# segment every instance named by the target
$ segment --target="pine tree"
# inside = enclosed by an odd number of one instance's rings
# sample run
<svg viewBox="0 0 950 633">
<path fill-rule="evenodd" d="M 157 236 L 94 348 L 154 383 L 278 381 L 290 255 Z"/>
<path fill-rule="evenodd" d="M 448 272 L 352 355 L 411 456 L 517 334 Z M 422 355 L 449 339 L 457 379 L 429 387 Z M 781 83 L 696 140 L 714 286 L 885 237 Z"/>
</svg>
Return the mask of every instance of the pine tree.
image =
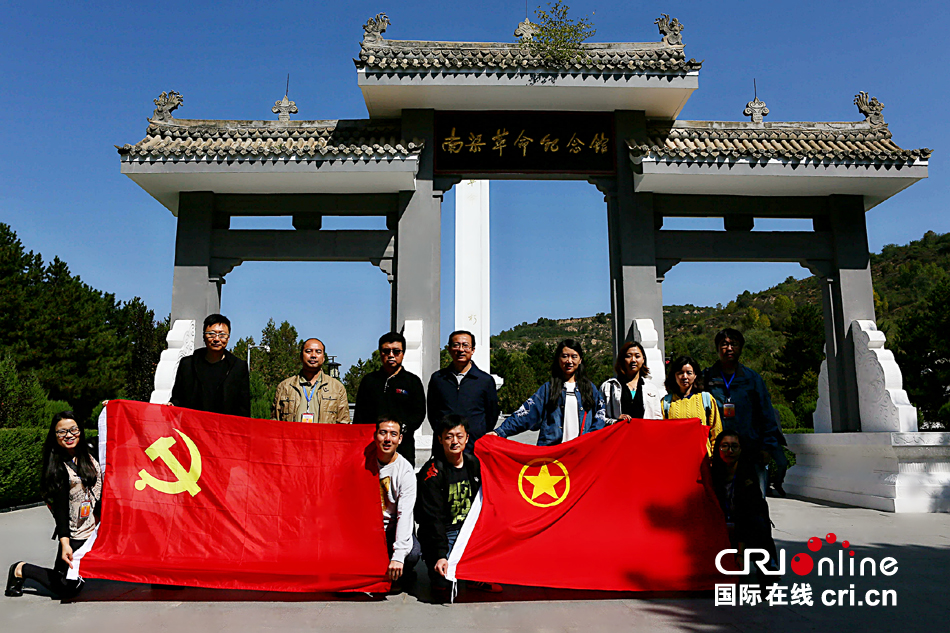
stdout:
<svg viewBox="0 0 950 633">
<path fill-rule="evenodd" d="M 950 325 L 950 312 L 947 308 L 950 303 L 950 276 L 944 274 L 926 296 L 922 304 L 902 321 L 900 326 L 901 332 L 900 348 L 895 357 L 903 370 L 904 385 L 912 401 L 923 415 L 924 420 L 944 428 L 950 428 L 950 341 L 946 334 Z"/>
</svg>

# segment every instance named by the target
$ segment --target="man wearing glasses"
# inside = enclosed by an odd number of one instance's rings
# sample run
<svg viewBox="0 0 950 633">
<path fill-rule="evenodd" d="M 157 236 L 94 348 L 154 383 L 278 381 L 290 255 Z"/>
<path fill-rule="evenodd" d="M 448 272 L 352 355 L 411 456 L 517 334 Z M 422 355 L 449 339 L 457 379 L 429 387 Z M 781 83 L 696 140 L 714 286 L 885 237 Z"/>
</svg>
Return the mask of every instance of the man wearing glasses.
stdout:
<svg viewBox="0 0 950 633">
<path fill-rule="evenodd" d="M 780 444 L 784 441 L 768 389 L 762 377 L 757 372 L 739 363 L 745 342 L 743 334 L 732 328 L 725 328 L 715 335 L 715 344 L 720 360 L 704 372 L 704 384 L 718 405 L 724 429 L 738 433 L 745 453 L 755 461 L 762 495 L 766 497 L 768 480 L 766 467 L 773 455 L 779 467 L 787 462 Z M 777 493 L 784 497 L 784 491 L 780 481 L 777 486 Z"/>
<path fill-rule="evenodd" d="M 248 365 L 226 349 L 230 335 L 230 320 L 220 314 L 211 314 L 203 322 L 203 336 L 205 347 L 196 349 L 193 355 L 181 359 L 169 404 L 196 410 L 246 417 L 250 417 L 250 397 Z"/>
<path fill-rule="evenodd" d="M 382 363 L 382 368 L 364 376 L 358 388 L 354 424 L 376 424 L 380 416 L 387 416 L 402 425 L 402 439 L 396 451 L 414 466 L 415 460 L 414 433 L 421 425 L 426 415 L 426 399 L 424 389 L 420 378 L 402 367 L 407 340 L 399 332 L 390 332 L 379 338 L 378 348 Z"/>
<path fill-rule="evenodd" d="M 470 331 L 454 331 L 449 337 L 448 347 L 452 360 L 450 365 L 432 374 L 429 381 L 427 396 L 428 400 L 427 409 L 429 423 L 434 432 L 433 451 L 439 447 L 436 431 L 440 422 L 446 415 L 456 414 L 468 419 L 470 427 L 470 438 L 465 447 L 466 453 L 473 454 L 475 441 L 495 428 L 499 413 L 497 394 L 494 379 L 487 373 L 479 369 L 471 360 L 475 349 L 475 337 Z"/>
</svg>

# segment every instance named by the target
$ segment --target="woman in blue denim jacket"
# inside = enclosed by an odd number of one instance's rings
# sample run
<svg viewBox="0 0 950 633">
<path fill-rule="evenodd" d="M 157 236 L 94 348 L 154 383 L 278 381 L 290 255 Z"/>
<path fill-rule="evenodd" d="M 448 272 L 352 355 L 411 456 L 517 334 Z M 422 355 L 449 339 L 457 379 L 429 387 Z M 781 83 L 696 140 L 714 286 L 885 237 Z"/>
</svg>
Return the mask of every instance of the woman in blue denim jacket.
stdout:
<svg viewBox="0 0 950 633">
<path fill-rule="evenodd" d="M 579 342 L 572 339 L 566 339 L 558 344 L 552 362 L 551 370 L 552 378 L 546 383 L 492 433 L 504 438 L 529 430 L 539 431 L 537 445 L 542 446 L 554 445 L 569 441 L 586 433 L 604 428 L 606 424 L 604 400 L 599 390 L 587 377 L 583 362 L 583 351 Z"/>
</svg>

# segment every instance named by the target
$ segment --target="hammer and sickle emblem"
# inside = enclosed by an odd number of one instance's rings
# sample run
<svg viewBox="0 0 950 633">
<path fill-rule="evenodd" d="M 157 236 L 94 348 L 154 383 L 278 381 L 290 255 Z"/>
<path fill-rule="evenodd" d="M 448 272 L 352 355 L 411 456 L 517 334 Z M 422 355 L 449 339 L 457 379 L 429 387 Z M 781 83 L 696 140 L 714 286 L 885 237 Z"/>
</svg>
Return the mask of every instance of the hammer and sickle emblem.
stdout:
<svg viewBox="0 0 950 633">
<path fill-rule="evenodd" d="M 187 490 L 192 496 L 197 495 L 201 490 L 197 483 L 202 470 L 201 456 L 194 442 L 186 435 L 177 429 L 173 429 L 181 437 L 189 451 L 191 460 L 190 469 L 186 470 L 174 455 L 169 450 L 177 441 L 172 437 L 161 437 L 145 450 L 146 455 L 153 461 L 160 458 L 176 477 L 178 481 L 168 481 L 155 478 L 144 469 L 140 470 L 137 476 L 141 478 L 134 483 L 136 490 L 141 491 L 147 486 L 166 494 L 178 494 Z"/>
</svg>

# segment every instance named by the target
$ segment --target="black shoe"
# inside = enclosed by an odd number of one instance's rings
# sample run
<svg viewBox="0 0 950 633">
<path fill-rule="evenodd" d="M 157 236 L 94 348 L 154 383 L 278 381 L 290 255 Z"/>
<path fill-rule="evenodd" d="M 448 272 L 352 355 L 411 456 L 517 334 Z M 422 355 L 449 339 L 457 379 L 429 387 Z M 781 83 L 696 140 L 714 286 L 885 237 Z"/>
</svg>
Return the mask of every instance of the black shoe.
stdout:
<svg viewBox="0 0 950 633">
<path fill-rule="evenodd" d="M 786 498 L 787 494 L 783 487 L 782 483 L 778 483 L 773 485 L 774 490 L 776 495 L 781 498 Z"/>
<path fill-rule="evenodd" d="M 5 592 L 5 596 L 10 597 L 17 597 L 22 596 L 23 592 L 22 589 L 25 579 L 22 577 L 16 577 L 15 573 L 16 567 L 23 561 L 19 561 L 10 566 L 8 576 Z"/>
<path fill-rule="evenodd" d="M 68 601 L 76 598 L 83 588 L 86 582 L 81 577 L 74 581 L 67 580 L 67 584 L 60 595 L 60 599 L 64 601 Z"/>
<path fill-rule="evenodd" d="M 446 604 L 452 602 L 452 591 L 451 587 L 447 588 L 443 587 L 432 587 L 431 594 L 433 602 L 437 604 Z"/>
</svg>

